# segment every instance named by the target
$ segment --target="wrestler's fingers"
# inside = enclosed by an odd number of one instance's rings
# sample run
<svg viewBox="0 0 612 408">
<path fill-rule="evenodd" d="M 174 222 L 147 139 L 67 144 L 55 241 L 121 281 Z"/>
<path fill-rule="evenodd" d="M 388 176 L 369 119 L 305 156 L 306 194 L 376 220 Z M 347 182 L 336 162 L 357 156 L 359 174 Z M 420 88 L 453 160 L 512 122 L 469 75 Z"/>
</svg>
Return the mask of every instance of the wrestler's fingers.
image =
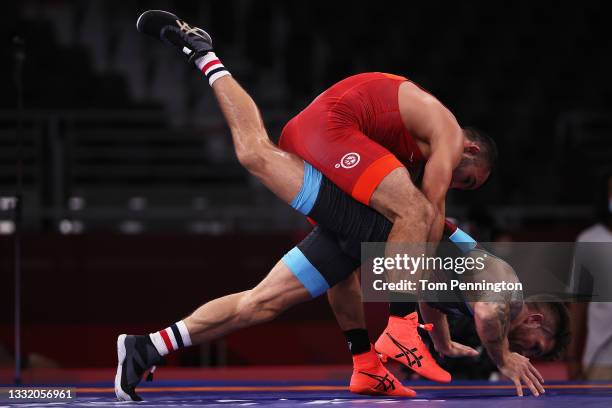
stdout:
<svg viewBox="0 0 612 408">
<path fill-rule="evenodd" d="M 529 372 L 527 374 L 528 377 L 534 385 L 540 394 L 545 393 L 545 391 L 543 387 L 538 379 L 533 373 Z"/>
<path fill-rule="evenodd" d="M 542 384 L 545 382 L 543 377 L 535 367 L 531 364 L 529 364 L 529 368 L 530 370 Z"/>
<path fill-rule="evenodd" d="M 530 389 L 531 393 L 535 396 L 539 396 L 539 393 L 537 389 L 527 374 L 524 374 L 521 378 L 522 382 Z"/>
<path fill-rule="evenodd" d="M 517 378 L 513 378 L 512 381 L 513 381 L 516 388 L 517 394 L 517 395 L 521 397 L 523 396 L 523 392 L 522 385 L 519 379 Z"/>
</svg>

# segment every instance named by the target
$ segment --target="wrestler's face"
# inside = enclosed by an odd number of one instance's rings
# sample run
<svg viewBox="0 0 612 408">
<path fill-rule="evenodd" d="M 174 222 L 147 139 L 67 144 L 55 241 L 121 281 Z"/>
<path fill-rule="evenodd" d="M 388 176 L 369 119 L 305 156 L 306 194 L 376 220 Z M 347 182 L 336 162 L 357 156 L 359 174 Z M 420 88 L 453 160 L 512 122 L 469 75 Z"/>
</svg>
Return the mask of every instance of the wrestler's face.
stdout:
<svg viewBox="0 0 612 408">
<path fill-rule="evenodd" d="M 549 353 L 554 348 L 554 337 L 548 329 L 540 324 L 525 321 L 511 330 L 508 335 L 508 338 L 511 351 L 518 353 L 528 358 L 536 358 L 541 357 Z"/>
<path fill-rule="evenodd" d="M 469 155 L 465 153 L 460 164 L 453 172 L 451 183 L 451 188 L 467 190 L 472 190 L 480 187 L 488 178 L 490 174 L 490 170 L 484 166 L 476 164 L 476 161 L 466 155 Z"/>
</svg>

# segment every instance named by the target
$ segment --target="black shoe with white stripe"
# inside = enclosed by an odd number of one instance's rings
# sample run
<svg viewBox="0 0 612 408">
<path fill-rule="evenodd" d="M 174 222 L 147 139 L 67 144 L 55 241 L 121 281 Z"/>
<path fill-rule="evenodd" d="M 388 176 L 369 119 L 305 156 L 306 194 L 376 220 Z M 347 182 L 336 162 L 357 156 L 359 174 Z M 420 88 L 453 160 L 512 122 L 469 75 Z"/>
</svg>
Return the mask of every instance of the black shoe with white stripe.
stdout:
<svg viewBox="0 0 612 408">
<path fill-rule="evenodd" d="M 149 336 L 145 335 L 139 336 L 122 334 L 118 337 L 117 342 L 118 365 L 114 385 L 115 393 L 118 399 L 122 401 L 141 401 L 142 399 L 135 391 L 136 386 L 141 382 L 144 373 L 149 369 L 149 378 L 146 380 L 151 380 L 155 367 L 163 362 L 163 359 L 155 348 Z"/>
<path fill-rule="evenodd" d="M 198 58 L 213 50 L 212 45 L 212 40 L 209 34 L 203 30 L 199 28 L 191 26 L 173 14 L 165 11 L 157 10 L 150 10 L 141 14 L 137 21 L 136 26 L 138 31 L 153 37 L 159 39 L 169 45 L 176 47 L 182 52 L 188 56 L 189 62 L 193 62 Z"/>
</svg>

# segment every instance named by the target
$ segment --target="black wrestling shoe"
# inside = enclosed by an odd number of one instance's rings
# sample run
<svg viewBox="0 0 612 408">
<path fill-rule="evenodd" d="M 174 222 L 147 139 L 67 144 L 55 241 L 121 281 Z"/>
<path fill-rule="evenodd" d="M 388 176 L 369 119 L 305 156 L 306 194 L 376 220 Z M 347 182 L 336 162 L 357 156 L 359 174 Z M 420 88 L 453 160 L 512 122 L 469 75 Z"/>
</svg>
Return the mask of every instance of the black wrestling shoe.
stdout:
<svg viewBox="0 0 612 408">
<path fill-rule="evenodd" d="M 173 14 L 165 11 L 157 10 L 150 10 L 141 14 L 137 21 L 136 26 L 138 31 L 153 37 L 162 41 L 169 45 L 176 47 L 182 52 L 188 56 L 189 63 L 200 57 L 213 50 L 211 37 L 207 32 L 199 28 L 191 26 Z"/>
<path fill-rule="evenodd" d="M 158 353 L 148 335 L 142 335 L 138 336 L 121 334 L 117 340 L 117 345 L 118 365 L 114 385 L 115 393 L 118 399 L 122 401 L 142 401 L 142 399 L 135 391 L 136 386 L 141 382 L 142 377 L 146 370 L 150 370 L 148 381 L 152 380 L 152 374 L 155 370 L 155 366 L 163 362 L 163 358 Z"/>
</svg>

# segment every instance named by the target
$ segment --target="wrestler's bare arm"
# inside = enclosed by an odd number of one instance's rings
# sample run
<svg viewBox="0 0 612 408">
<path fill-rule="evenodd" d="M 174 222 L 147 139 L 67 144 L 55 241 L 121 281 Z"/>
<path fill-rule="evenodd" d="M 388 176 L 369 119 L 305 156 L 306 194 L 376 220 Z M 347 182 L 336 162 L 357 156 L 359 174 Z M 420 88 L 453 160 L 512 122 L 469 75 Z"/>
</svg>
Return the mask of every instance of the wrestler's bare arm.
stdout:
<svg viewBox="0 0 612 408">
<path fill-rule="evenodd" d="M 508 335 L 510 323 L 510 302 L 474 302 L 474 319 L 478 335 L 484 346 L 502 374 L 509 378 L 515 385 L 518 395 L 523 396 L 522 384 L 526 385 L 536 397 L 545 390 L 542 385 L 544 381 L 541 375 L 530 362 L 529 359 L 515 352 L 511 352 L 509 348 Z"/>
<path fill-rule="evenodd" d="M 502 373 L 511 379 L 517 386 L 517 392 L 522 395 L 521 381 L 530 388 L 536 394 L 543 391 L 541 387 L 541 376 L 525 357 L 510 351 L 508 336 L 510 324 L 522 307 L 522 292 L 502 292 L 482 291 L 474 295 L 476 301 L 469 302 L 474 314 L 475 323 L 478 335 L 483 345 Z M 490 281 L 520 282 L 513 268 L 502 259 L 481 249 L 474 249 L 468 256 L 481 258 L 485 265 L 482 271 L 463 276 L 464 281 L 476 282 L 486 278 Z"/>
<path fill-rule="evenodd" d="M 428 158 L 423 177 L 421 190 L 432 205 L 436 211 L 428 236 L 428 242 L 438 242 L 442 236 L 444 225 L 446 195 L 451 183 L 453 170 L 459 163 L 463 149 L 463 137 L 461 128 L 454 116 L 448 109 L 433 96 L 410 82 L 404 82 L 400 88 L 399 93 L 399 101 L 400 111 L 405 124 L 409 131 L 422 142 L 420 146 L 426 146 Z"/>
<path fill-rule="evenodd" d="M 507 337 L 509 330 L 510 320 L 509 305 L 505 302 L 473 302 L 475 322 L 478 334 L 484 346 L 493 360 L 498 366 L 503 365 L 505 356 L 510 352 L 508 339 Z"/>
</svg>

